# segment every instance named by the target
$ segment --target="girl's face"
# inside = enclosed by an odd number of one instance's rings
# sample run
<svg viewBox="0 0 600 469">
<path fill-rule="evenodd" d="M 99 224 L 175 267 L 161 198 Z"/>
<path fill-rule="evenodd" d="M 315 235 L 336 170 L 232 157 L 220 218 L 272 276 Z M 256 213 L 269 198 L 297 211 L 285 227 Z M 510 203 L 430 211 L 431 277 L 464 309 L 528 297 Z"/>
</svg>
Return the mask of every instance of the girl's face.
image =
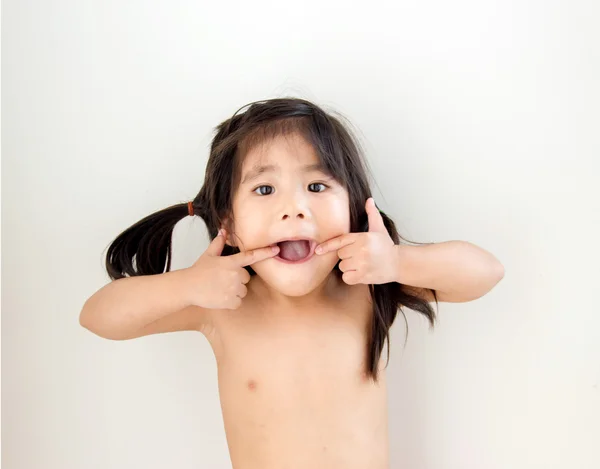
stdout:
<svg viewBox="0 0 600 469">
<path fill-rule="evenodd" d="M 347 190 L 321 168 L 319 159 L 312 146 L 297 133 L 286 136 L 281 136 L 252 148 L 245 157 L 242 165 L 240 183 L 233 197 L 233 231 L 227 242 L 245 251 L 275 244 L 282 240 L 293 238 L 311 240 L 309 259 L 302 262 L 288 263 L 276 258 L 267 259 L 251 266 L 266 284 L 287 296 L 302 296 L 311 292 L 327 278 L 338 261 L 337 253 L 333 252 L 320 256 L 314 254 L 314 248 L 320 243 L 348 232 L 350 228 L 349 199 Z M 280 254 L 283 258 L 294 254 L 293 246 L 281 246 Z M 305 253 L 300 250 L 297 255 L 301 256 Z"/>
</svg>

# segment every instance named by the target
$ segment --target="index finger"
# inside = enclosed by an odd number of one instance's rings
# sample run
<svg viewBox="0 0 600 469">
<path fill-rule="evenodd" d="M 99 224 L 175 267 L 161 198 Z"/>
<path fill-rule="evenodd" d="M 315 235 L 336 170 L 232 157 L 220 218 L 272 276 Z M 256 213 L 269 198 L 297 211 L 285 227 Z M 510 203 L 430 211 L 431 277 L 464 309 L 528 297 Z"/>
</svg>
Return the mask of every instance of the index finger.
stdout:
<svg viewBox="0 0 600 469">
<path fill-rule="evenodd" d="M 315 252 L 321 255 L 331 251 L 338 250 L 346 246 L 354 243 L 356 239 L 356 233 L 347 233 L 342 235 L 335 238 L 329 240 L 321 244 L 316 248 Z"/>
<path fill-rule="evenodd" d="M 246 251 L 241 252 L 231 256 L 241 267 L 247 266 L 261 261 L 275 256 L 279 253 L 279 246 L 267 246 L 269 247 L 260 248 L 252 250 Z"/>
</svg>

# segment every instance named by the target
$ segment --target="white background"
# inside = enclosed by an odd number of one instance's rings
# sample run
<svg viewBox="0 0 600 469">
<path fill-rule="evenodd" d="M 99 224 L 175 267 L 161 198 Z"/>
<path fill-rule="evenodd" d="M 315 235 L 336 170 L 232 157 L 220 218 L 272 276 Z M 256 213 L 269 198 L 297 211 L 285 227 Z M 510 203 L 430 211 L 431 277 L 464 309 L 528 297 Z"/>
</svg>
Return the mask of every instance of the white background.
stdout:
<svg viewBox="0 0 600 469">
<path fill-rule="evenodd" d="M 348 117 L 359 132 L 377 183 L 375 200 L 395 219 L 403 236 L 420 243 L 465 239 L 492 252 L 505 266 L 505 278 L 487 296 L 466 304 L 440 304 L 438 326 L 430 332 L 423 318 L 408 310 L 410 333 L 404 350 L 404 320 L 393 325 L 389 382 L 391 468 L 432 469 L 597 469 L 600 465 L 600 316 L 597 297 L 599 281 L 600 197 L 598 182 L 600 147 L 600 7 L 592 0 L 354 2 L 340 1 L 266 2 L 22 0 L 2 2 L 2 468 L 10 469 L 230 468 L 218 398 L 215 361 L 206 339 L 195 333 L 170 334 L 117 343 L 101 339 L 78 326 L 78 316 L 84 301 L 109 280 L 103 269 L 105 249 L 118 233 L 147 214 L 194 197 L 201 186 L 213 127 L 249 101 L 289 95 L 307 98 Z M 175 269 L 189 266 L 208 244 L 202 220 L 186 218 L 175 228 Z"/>
</svg>

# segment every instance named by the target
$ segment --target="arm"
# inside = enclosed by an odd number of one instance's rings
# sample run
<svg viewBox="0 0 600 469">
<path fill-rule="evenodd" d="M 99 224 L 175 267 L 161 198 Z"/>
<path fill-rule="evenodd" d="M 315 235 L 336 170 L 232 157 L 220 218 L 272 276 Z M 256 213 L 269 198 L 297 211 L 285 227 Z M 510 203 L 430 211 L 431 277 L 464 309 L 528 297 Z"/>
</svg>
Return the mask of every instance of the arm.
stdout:
<svg viewBox="0 0 600 469">
<path fill-rule="evenodd" d="M 151 334 L 187 330 L 201 330 L 210 321 L 210 310 L 190 304 L 186 298 L 186 290 L 189 281 L 185 269 L 161 274 L 122 278 L 105 285 L 87 300 L 82 309 L 79 320 L 82 326 L 101 337 L 114 340 L 126 340 Z"/>
<path fill-rule="evenodd" d="M 466 302 L 474 300 L 488 293 L 504 276 L 504 267 L 492 254 L 470 243 L 463 241 L 449 241 L 445 242 L 418 246 L 396 245 L 396 262 L 397 282 L 405 285 L 406 289 L 430 302 L 435 301 L 432 293 L 426 289 L 434 289 L 440 302 Z"/>
</svg>

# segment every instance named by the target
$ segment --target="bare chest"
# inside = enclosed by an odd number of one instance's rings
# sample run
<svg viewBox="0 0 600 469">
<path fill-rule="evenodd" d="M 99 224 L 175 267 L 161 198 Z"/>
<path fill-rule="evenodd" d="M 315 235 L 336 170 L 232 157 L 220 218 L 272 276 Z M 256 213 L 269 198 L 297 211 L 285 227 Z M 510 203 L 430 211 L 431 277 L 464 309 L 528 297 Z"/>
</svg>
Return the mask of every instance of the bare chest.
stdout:
<svg viewBox="0 0 600 469">
<path fill-rule="evenodd" d="M 257 390 L 260 382 L 265 388 L 284 387 L 289 390 L 296 388 L 300 393 L 341 380 L 359 383 L 366 367 L 367 350 L 372 312 L 370 303 L 363 297 L 357 294 L 341 301 L 289 313 L 274 310 L 264 311 L 250 303 L 245 309 L 225 313 L 216 320 L 215 335 L 213 346 L 220 370 L 237 379 L 245 380 L 249 390 Z"/>
<path fill-rule="evenodd" d="M 290 404 L 318 400 L 325 406 L 332 403 L 343 389 L 348 391 L 362 387 L 366 362 L 366 335 L 359 325 L 340 318 L 337 325 L 325 317 L 317 320 L 289 321 L 279 321 L 262 327 L 245 320 L 242 330 L 229 331 L 221 336 L 221 354 L 217 357 L 220 383 L 229 386 L 237 392 L 242 389 L 255 399 L 276 397 L 281 404 L 288 400 Z"/>
<path fill-rule="evenodd" d="M 222 316 L 217 324 L 218 337 L 213 346 L 218 364 L 219 390 L 225 426 L 232 460 L 256 462 L 246 467 L 279 467 L 288 455 L 297 455 L 287 467 L 341 467 L 350 468 L 359 462 L 364 467 L 379 447 L 382 464 L 387 454 L 387 419 L 385 373 L 381 371 L 379 383 L 374 383 L 365 377 L 368 335 L 371 313 L 369 305 L 353 297 L 346 302 L 297 315 L 265 315 L 255 311 Z M 298 455 L 307 458 L 300 462 Z"/>
</svg>

